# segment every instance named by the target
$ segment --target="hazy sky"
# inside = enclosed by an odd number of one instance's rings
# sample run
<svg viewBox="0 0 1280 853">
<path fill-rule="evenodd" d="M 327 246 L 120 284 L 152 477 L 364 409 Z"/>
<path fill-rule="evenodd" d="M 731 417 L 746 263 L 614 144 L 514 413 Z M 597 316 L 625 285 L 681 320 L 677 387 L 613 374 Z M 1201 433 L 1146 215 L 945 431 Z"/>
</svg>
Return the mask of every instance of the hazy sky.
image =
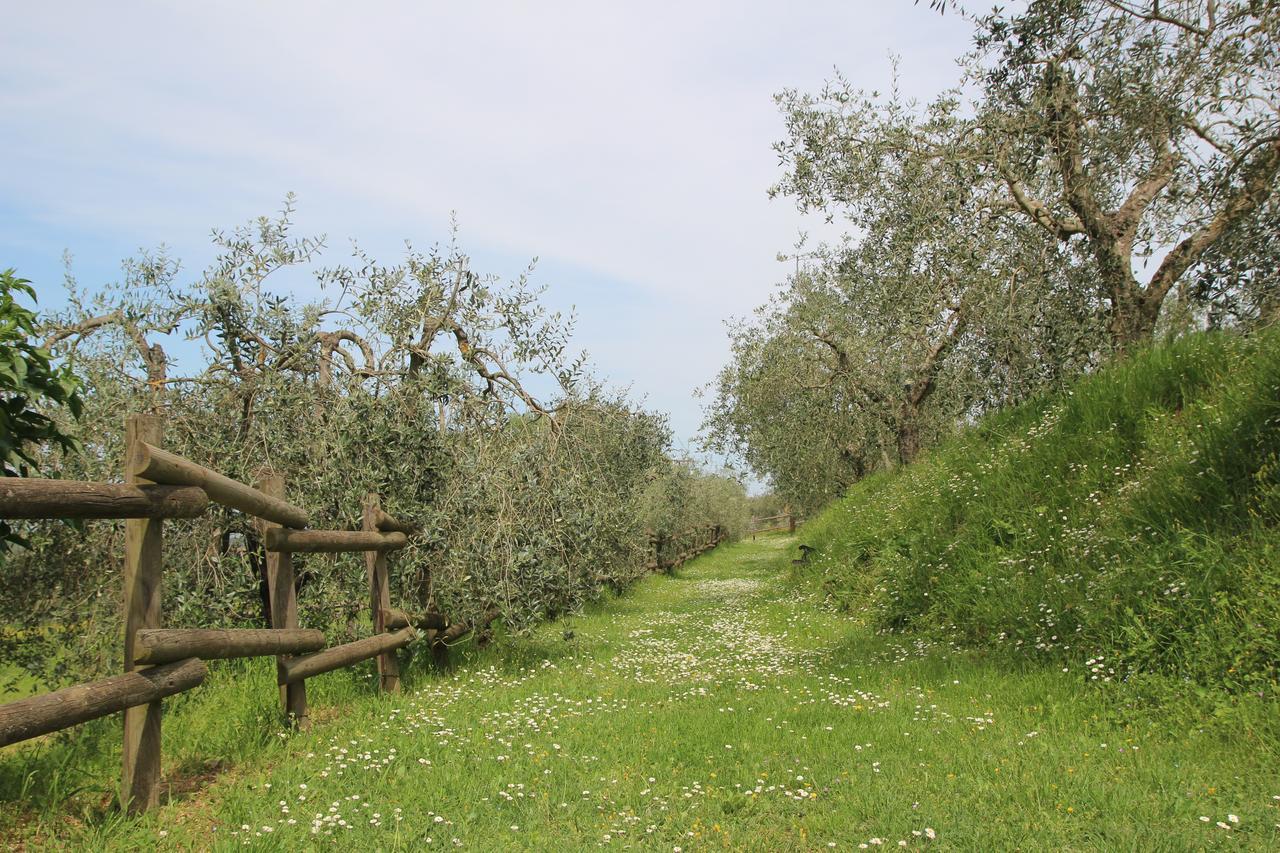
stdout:
<svg viewBox="0 0 1280 853">
<path fill-rule="evenodd" d="M 783 127 L 772 96 L 783 87 L 817 89 L 836 67 L 862 88 L 885 88 L 892 54 L 901 56 L 902 89 L 925 99 L 956 80 L 954 60 L 969 44 L 964 22 L 903 0 L 806 3 L 226 3 L 23 3 L 6 9 L 0 43 L 0 268 L 12 266 L 34 281 L 45 305 L 59 302 L 63 251 L 70 250 L 82 285 L 117 279 L 120 260 L 142 248 L 168 244 L 193 278 L 212 256 L 207 234 L 277 210 L 287 191 L 299 195 L 298 233 L 327 234 L 331 261 L 346 259 L 350 237 L 387 262 L 397 257 L 405 238 L 424 248 L 445 237 L 454 211 L 475 269 L 514 277 L 536 255 L 554 307 L 577 307 L 578 340 L 602 375 L 670 414 L 678 437 L 687 443 L 701 420 L 693 389 L 709 381 L 728 356 L 723 321 L 763 303 L 787 270 L 775 260 L 806 226 L 788 199 L 768 200 L 766 190 L 781 175 L 773 149 Z"/>
</svg>

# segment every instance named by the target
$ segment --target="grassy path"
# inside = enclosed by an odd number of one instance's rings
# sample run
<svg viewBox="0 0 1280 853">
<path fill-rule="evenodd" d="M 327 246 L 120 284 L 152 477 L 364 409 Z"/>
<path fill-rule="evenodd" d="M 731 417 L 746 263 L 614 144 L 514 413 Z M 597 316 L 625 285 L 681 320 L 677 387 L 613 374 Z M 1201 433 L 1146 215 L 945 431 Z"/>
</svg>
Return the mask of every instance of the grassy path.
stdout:
<svg viewBox="0 0 1280 853">
<path fill-rule="evenodd" d="M 546 627 L 534 639 L 502 640 L 446 679 L 423 676 L 401 697 L 370 700 L 245 762 L 195 797 L 178 800 L 142 821 L 80 826 L 67 843 L 102 848 L 416 850 L 430 848 L 573 850 L 602 847 L 651 850 L 844 850 L 865 848 L 1181 850 L 1219 846 L 1280 849 L 1280 782 L 1272 760 L 1244 743 L 1230 745 L 1193 731 L 1176 737 L 1110 723 L 1104 694 L 1056 671 L 1008 672 L 962 653 L 872 635 L 846 618 L 824 612 L 781 581 L 793 540 L 783 537 L 725 547 L 694 562 L 673 578 L 656 577 L 591 614 Z"/>
</svg>

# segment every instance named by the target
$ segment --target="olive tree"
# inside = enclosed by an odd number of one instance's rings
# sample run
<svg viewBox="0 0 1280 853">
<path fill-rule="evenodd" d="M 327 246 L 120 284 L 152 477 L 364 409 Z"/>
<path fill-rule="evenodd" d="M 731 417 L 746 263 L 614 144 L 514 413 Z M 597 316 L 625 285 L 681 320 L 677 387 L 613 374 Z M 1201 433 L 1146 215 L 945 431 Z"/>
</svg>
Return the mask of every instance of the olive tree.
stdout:
<svg viewBox="0 0 1280 853">
<path fill-rule="evenodd" d="M 1111 345 L 1121 352 L 1151 337 L 1169 293 L 1183 288 L 1214 246 L 1255 219 L 1274 191 L 1280 163 L 1280 78 L 1276 54 L 1280 12 L 1271 2 L 1175 0 L 1149 4 L 1119 0 L 1034 0 L 1018 10 L 975 17 L 975 49 L 964 59 L 963 89 L 946 93 L 922 111 L 893 91 L 884 99 L 837 80 L 816 97 L 787 91 L 781 98 L 791 134 L 778 148 L 791 171 L 781 189 L 796 195 L 802 207 L 823 207 L 833 201 L 856 206 L 874 194 L 879 164 L 887 152 L 908 152 L 971 171 L 977 189 L 971 203 L 1017 221 L 1078 252 L 1093 270 L 1091 287 L 1103 301 Z M 974 95 L 961 109 L 960 90 Z"/>
<path fill-rule="evenodd" d="M 870 469 L 879 450 L 879 422 L 865 417 L 857 407 L 842 405 L 834 398 L 835 388 L 812 377 L 823 356 L 813 339 L 790 332 L 783 314 L 770 307 L 762 310 L 752 322 L 740 321 L 730 326 L 731 358 L 708 390 L 710 397 L 705 407 L 702 440 L 707 450 L 741 461 L 748 469 L 768 479 L 775 492 L 802 510 L 821 506 Z"/>
<path fill-rule="evenodd" d="M 387 512 L 419 523 L 422 532 L 392 559 L 393 599 L 411 612 L 441 611 L 452 623 L 482 628 L 499 617 L 510 631 L 579 607 L 606 588 L 620 589 L 644 572 L 649 553 L 644 508 L 650 485 L 672 464 L 666 419 L 638 408 L 597 381 L 568 347 L 572 321 L 544 309 L 528 273 L 510 281 L 477 273 L 454 241 L 386 264 L 357 251 L 352 262 L 321 267 L 324 239 L 293 235 L 290 203 L 281 215 L 215 235 L 218 256 L 208 269 L 186 278 L 175 261 L 159 253 L 126 262 L 120 282 L 85 290 L 73 282 L 66 309 L 44 318 L 43 338 L 76 371 L 84 386 L 84 418 L 78 423 L 52 412 L 60 427 L 79 438 L 84 451 L 49 459 L 49 475 L 98 481 L 118 478 L 126 412 L 163 413 L 167 448 L 246 483 L 270 469 L 287 474 L 287 499 L 307 509 L 319 528 L 358 528 L 363 494 L 377 491 Z M 0 620 L 45 626 L 24 636 L 13 658 L 50 682 L 110 669 L 115 661 L 120 609 L 121 523 L 95 522 L 78 531 L 54 524 L 24 524 L 31 546 L 6 565 L 10 593 L 0 595 Z M 166 532 L 164 602 L 167 624 L 194 627 L 242 626 L 264 619 L 264 560 L 253 519 L 216 505 L 202 518 L 170 525 Z M 359 555 L 297 555 L 300 620 L 339 638 L 369 630 L 367 577 Z M 288 298 L 274 291 L 281 276 L 314 277 L 319 299 Z"/>
<path fill-rule="evenodd" d="M 854 232 L 837 244 L 819 247 L 760 315 L 759 323 L 732 328 L 733 362 L 720 375 L 707 423 L 709 440 L 719 449 L 736 451 L 800 507 L 813 507 L 872 470 L 914 460 L 924 446 L 966 417 L 1068 379 L 1094 362 L 1099 351 L 1095 302 L 1079 284 L 1080 265 L 991 212 L 982 202 L 982 169 L 974 163 L 941 159 L 911 146 L 884 145 L 857 153 L 855 177 L 833 170 L 814 174 L 804 160 L 797 161 L 775 191 L 795 195 L 802 204 L 842 218 Z M 922 117 L 894 106 L 889 115 L 896 136 L 954 133 L 964 124 L 955 99 L 935 103 Z M 830 112 L 789 113 L 793 140 L 812 136 L 829 139 Z"/>
</svg>

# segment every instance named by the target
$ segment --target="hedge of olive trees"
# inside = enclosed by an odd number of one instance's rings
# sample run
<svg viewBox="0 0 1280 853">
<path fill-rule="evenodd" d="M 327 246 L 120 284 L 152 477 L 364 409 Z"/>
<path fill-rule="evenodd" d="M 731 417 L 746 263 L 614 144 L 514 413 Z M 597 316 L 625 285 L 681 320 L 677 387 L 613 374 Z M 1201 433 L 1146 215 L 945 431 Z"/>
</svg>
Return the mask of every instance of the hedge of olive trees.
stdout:
<svg viewBox="0 0 1280 853">
<path fill-rule="evenodd" d="M 701 474 L 672 459 L 667 422 L 601 386 L 568 351 L 571 320 L 545 310 L 526 275 L 511 283 L 475 274 L 454 245 L 423 253 L 410 248 L 403 260 L 387 266 L 357 252 L 353 265 L 319 267 L 323 241 L 291 236 L 288 206 L 281 217 L 215 236 L 219 259 L 192 283 L 182 283 L 176 263 L 162 254 L 129 261 L 120 282 L 85 293 L 73 285 L 68 308 L 44 321 L 45 342 L 81 379 L 83 417 L 56 413 L 82 447 L 77 453 L 38 449 L 43 476 L 90 480 L 119 479 L 125 414 L 156 411 L 164 416 L 166 448 L 246 483 L 267 468 L 286 474 L 288 500 L 309 510 L 314 528 L 359 528 L 362 495 L 376 490 L 390 514 L 421 523 L 423 532 L 392 560 L 394 604 L 412 611 L 438 610 L 457 622 L 471 622 L 496 607 L 509 631 L 573 610 L 606 588 L 621 589 L 647 570 L 650 530 L 661 533 L 700 523 L 742 529 L 746 498 L 737 482 Z M 30 546 L 4 554 L 6 583 L 0 593 L 0 623 L 9 656 L 49 684 L 117 667 L 120 624 L 122 522 L 23 525 Z M 261 549 L 251 518 L 216 506 L 202 519 L 166 525 L 165 622 L 174 627 L 250 626 L 264 622 Z M 298 555 L 300 623 L 326 629 L 332 643 L 368 630 L 366 568 L 358 555 Z M 313 273 L 320 291 L 313 302 L 273 295 L 267 279 Z"/>
</svg>

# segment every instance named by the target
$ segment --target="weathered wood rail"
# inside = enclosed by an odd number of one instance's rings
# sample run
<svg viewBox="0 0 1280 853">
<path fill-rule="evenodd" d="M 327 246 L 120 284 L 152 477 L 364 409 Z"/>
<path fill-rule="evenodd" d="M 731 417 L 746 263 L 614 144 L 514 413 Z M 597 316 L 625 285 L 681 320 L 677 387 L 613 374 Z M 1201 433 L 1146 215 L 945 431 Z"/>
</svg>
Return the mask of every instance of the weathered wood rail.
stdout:
<svg viewBox="0 0 1280 853">
<path fill-rule="evenodd" d="M 751 519 L 749 530 L 753 540 L 757 534 L 786 531 L 794 534 L 801 519 L 788 508 L 785 513 L 773 516 Z"/>
<path fill-rule="evenodd" d="M 190 658 L 177 662 L 135 671 L 0 705 L 0 743 L 7 744 L 35 737 L 137 706 L 151 703 L 195 687 L 202 683 L 208 673 L 205 665 L 200 659 Z"/>
<path fill-rule="evenodd" d="M 267 629 L 140 629 L 135 639 L 135 662 L 153 664 L 164 663 L 189 657 L 196 657 L 207 660 L 314 652 L 324 648 L 327 641 L 322 631 L 311 629 L 296 629 L 275 628 Z"/>
<path fill-rule="evenodd" d="M 674 535 L 664 536 L 651 533 L 649 539 L 652 552 L 652 558 L 648 565 L 649 570 L 669 573 L 684 563 L 705 552 L 714 548 L 727 538 L 726 530 L 721 525 L 708 525 L 686 529 Z"/>
<path fill-rule="evenodd" d="M 11 519 L 34 519 L 57 518 L 69 519 L 192 518 L 202 515 L 210 502 L 206 493 L 197 487 L 143 484 L 137 485 L 0 477 L 0 504 L 6 507 L 5 517 Z"/>
<path fill-rule="evenodd" d="M 123 484 L 11 478 L 0 479 L 0 517 L 12 519 L 124 519 L 124 674 L 0 705 L 0 747 L 123 711 L 123 766 L 119 802 L 129 813 L 142 813 L 157 803 L 160 783 L 162 699 L 199 686 L 208 674 L 204 660 L 274 655 L 285 717 L 293 726 L 308 725 L 305 679 L 377 657 L 381 690 L 399 691 L 399 671 L 394 652 L 418 638 L 417 628 L 456 640 L 471 626 L 451 624 L 441 613 L 413 616 L 391 605 L 387 553 L 406 547 L 419 526 L 395 518 L 380 508 L 377 494 L 366 496 L 362 530 L 311 530 L 308 512 L 286 501 L 284 476 L 265 470 L 252 487 L 163 449 L 163 420 L 157 415 L 134 415 L 127 420 Z M 168 628 L 163 625 L 162 601 L 164 521 L 202 516 L 212 501 L 255 517 L 263 541 L 271 627 L 232 630 Z M 372 636 L 327 649 L 323 631 L 299 627 L 292 553 L 364 553 L 369 569 Z"/>
<path fill-rule="evenodd" d="M 124 484 L 0 477 L 0 519 L 125 519 L 123 674 L 0 705 L 0 747 L 116 713 L 123 713 L 123 763 L 119 802 L 130 814 L 142 813 L 158 803 L 160 785 L 162 700 L 199 686 L 207 676 L 206 660 L 274 655 L 284 717 L 291 726 L 308 726 L 306 679 L 376 657 L 380 690 L 398 693 L 401 678 L 396 651 L 425 635 L 437 665 L 448 663 L 448 647 L 471 632 L 487 629 L 502 613 L 491 605 L 474 623 L 452 622 L 438 611 L 414 614 L 391 605 L 388 555 L 407 546 L 420 527 L 384 512 L 375 493 L 364 497 L 361 530 L 311 530 L 309 513 L 285 500 L 285 476 L 269 469 L 258 473 L 254 486 L 242 483 L 164 449 L 164 423 L 158 415 L 133 415 L 126 420 Z M 201 517 L 212 502 L 253 516 L 261 540 L 269 619 L 269 628 L 196 629 L 164 627 L 162 607 L 164 521 Z M 328 648 L 322 631 L 299 627 L 293 553 L 364 553 L 369 583 L 373 636 Z M 719 525 L 691 528 L 669 537 L 651 536 L 652 569 L 667 572 L 724 541 L 726 533 Z"/>
<path fill-rule="evenodd" d="M 370 658 L 383 655 L 407 645 L 417 639 L 416 631 L 410 626 L 393 633 L 377 635 L 319 651 L 314 654 L 283 660 L 278 666 L 278 680 L 281 685 L 296 683 L 306 678 L 348 666 Z"/>
</svg>

